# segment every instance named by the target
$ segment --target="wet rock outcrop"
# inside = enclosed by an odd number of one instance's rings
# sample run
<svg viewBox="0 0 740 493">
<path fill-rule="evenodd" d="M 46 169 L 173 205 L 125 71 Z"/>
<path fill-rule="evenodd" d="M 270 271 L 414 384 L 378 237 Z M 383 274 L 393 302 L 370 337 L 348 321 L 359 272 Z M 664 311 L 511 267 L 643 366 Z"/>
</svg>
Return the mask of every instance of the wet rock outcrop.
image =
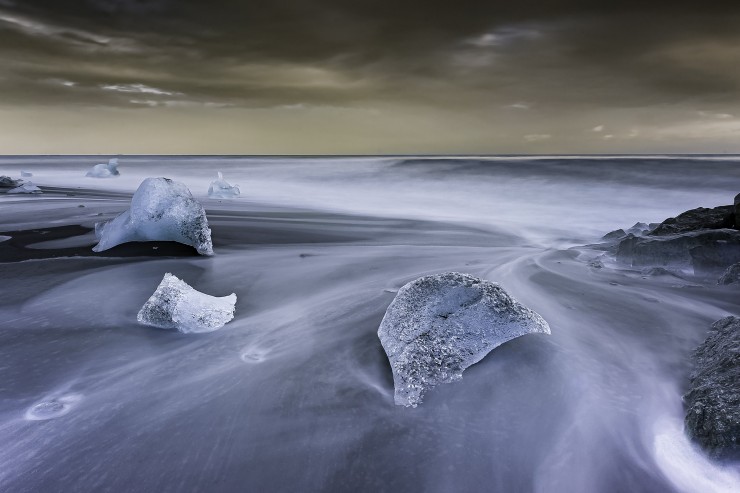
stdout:
<svg viewBox="0 0 740 493">
<path fill-rule="evenodd" d="M 728 205 L 714 208 L 705 208 L 701 207 L 687 211 L 673 218 L 669 218 L 663 221 L 659 226 L 648 234 L 652 236 L 662 236 L 671 235 L 707 229 L 718 229 L 731 228 L 735 227 L 735 205 Z"/>
<path fill-rule="evenodd" d="M 638 224 L 628 230 L 622 238 L 603 238 L 612 241 L 611 246 L 619 262 L 634 267 L 666 267 L 691 272 L 696 275 L 716 278 L 731 265 L 740 261 L 740 223 L 736 220 L 740 199 L 739 195 L 735 199 L 736 204 L 711 208 L 698 208 L 687 211 L 673 218 L 668 218 L 653 229 L 639 231 L 642 224 Z"/>
<path fill-rule="evenodd" d="M 740 317 L 729 316 L 714 323 L 707 338 L 696 350 L 693 355 L 694 368 L 690 375 L 690 389 L 684 396 L 684 403 L 686 408 L 685 427 L 689 436 L 714 457 L 740 458 Z"/>
<path fill-rule="evenodd" d="M 740 285 L 740 263 L 735 263 L 726 269 L 723 273 L 718 280 L 718 284 L 724 285 L 735 284 Z"/>
<path fill-rule="evenodd" d="M 655 237 L 650 236 L 640 237 L 629 235 L 618 244 L 617 251 L 617 261 L 635 267 L 662 266 L 692 271 L 698 275 L 716 275 L 735 262 L 740 262 L 740 231 L 729 229 L 720 230 L 703 230 L 665 236 Z"/>
<path fill-rule="evenodd" d="M 613 240 L 617 240 L 622 238 L 626 236 L 628 234 L 622 229 L 618 229 L 608 233 L 602 237 L 602 240 L 608 241 Z"/>
<path fill-rule="evenodd" d="M 14 188 L 20 186 L 23 182 L 23 180 L 14 179 L 8 176 L 2 175 L 0 177 L 0 188 Z"/>
</svg>

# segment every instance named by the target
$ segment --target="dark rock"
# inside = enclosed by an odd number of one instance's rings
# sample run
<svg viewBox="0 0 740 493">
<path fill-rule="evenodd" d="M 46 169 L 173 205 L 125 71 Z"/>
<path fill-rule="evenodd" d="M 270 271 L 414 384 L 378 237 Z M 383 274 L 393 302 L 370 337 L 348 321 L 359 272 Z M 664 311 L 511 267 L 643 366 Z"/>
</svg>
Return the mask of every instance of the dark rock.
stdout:
<svg viewBox="0 0 740 493">
<path fill-rule="evenodd" d="M 0 176 L 0 187 L 7 188 L 14 188 L 20 186 L 23 182 L 23 180 L 16 180 L 4 175 Z"/>
<path fill-rule="evenodd" d="M 736 229 L 740 229 L 740 194 L 739 194 L 735 196 L 734 200 L 735 222 L 735 227 Z"/>
<path fill-rule="evenodd" d="M 627 233 L 622 229 L 618 229 L 608 233 L 601 238 L 604 240 L 616 240 L 624 237 Z"/>
<path fill-rule="evenodd" d="M 623 263 L 631 265 L 632 263 L 632 258 L 635 245 L 639 243 L 641 240 L 634 235 L 630 234 L 623 239 L 619 242 L 617 249 L 616 254 L 617 261 Z"/>
<path fill-rule="evenodd" d="M 589 267 L 596 269 L 601 269 L 605 266 L 604 265 L 602 261 L 598 259 L 593 259 L 588 262 Z"/>
<path fill-rule="evenodd" d="M 735 263 L 726 269 L 722 275 L 718 280 L 718 284 L 724 285 L 735 284 L 740 284 L 740 263 Z"/>
<path fill-rule="evenodd" d="M 669 218 L 662 222 L 659 226 L 649 233 L 651 236 L 663 236 L 694 231 L 705 229 L 716 229 L 731 228 L 735 226 L 735 206 L 728 205 L 710 209 L 701 207 L 687 211 L 674 218 Z"/>
<path fill-rule="evenodd" d="M 649 232 L 650 230 L 649 226 L 645 223 L 638 222 L 627 230 L 626 232 L 629 233 L 639 236 L 640 236 Z"/>
<path fill-rule="evenodd" d="M 690 377 L 689 391 L 683 396 L 686 409 L 685 424 L 688 435 L 713 456 L 719 458 L 740 458 L 740 318 L 729 316 L 714 323 L 706 339 L 693 354 L 694 367 Z"/>
<path fill-rule="evenodd" d="M 680 276 L 674 272 L 663 267 L 651 267 L 642 269 L 641 274 L 645 276 L 669 276 L 676 277 L 680 278 Z"/>
<path fill-rule="evenodd" d="M 629 235 L 618 244 L 617 255 L 617 261 L 636 267 L 661 266 L 671 266 L 683 269 L 688 268 L 693 268 L 695 274 L 712 274 L 718 270 L 724 270 L 728 265 L 740 261 L 740 231 L 729 229 L 694 231 L 675 235 L 656 237 L 652 236 L 640 237 Z"/>
<path fill-rule="evenodd" d="M 702 245 L 692 248 L 689 252 L 692 259 L 692 264 L 694 268 L 695 274 L 700 274 L 716 276 L 721 274 L 731 265 L 740 262 L 740 235 L 736 235 L 735 239 L 725 240 L 719 240 L 713 243 Z"/>
</svg>

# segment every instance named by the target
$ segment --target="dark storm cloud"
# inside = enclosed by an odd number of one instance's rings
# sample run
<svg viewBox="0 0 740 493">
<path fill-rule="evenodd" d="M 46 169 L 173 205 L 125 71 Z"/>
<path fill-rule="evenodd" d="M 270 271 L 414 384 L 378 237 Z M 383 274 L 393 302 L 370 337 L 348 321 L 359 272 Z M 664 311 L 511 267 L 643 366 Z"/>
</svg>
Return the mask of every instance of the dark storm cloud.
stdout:
<svg viewBox="0 0 740 493">
<path fill-rule="evenodd" d="M 259 2 L 224 0 L 219 2 L 119 0 L 91 0 L 79 2 L 33 1 L 4 6 L 0 15 L 0 49 L 6 60 L 6 99 L 41 93 L 48 89 L 47 79 L 75 80 L 84 90 L 69 89 L 64 100 L 89 100 L 89 89 L 106 84 L 129 83 L 166 84 L 171 91 L 203 98 L 250 103 L 298 100 L 345 101 L 376 97 L 438 96 L 445 83 L 462 88 L 504 90 L 519 82 L 529 97 L 552 99 L 562 87 L 592 83 L 599 85 L 591 95 L 587 87 L 581 99 L 600 98 L 599 90 L 611 91 L 610 85 L 627 85 L 625 99 L 687 97 L 725 98 L 738 88 L 739 73 L 731 64 L 737 61 L 739 7 L 677 2 L 621 2 L 616 6 L 582 1 L 458 2 L 347 0 Z M 118 102 L 111 94 L 100 93 L 100 104 Z M 17 87 L 28 83 L 37 85 L 36 89 Z M 650 94 L 651 88 L 668 94 Z M 48 91 L 50 99 L 59 91 Z"/>
<path fill-rule="evenodd" d="M 453 137 L 466 144 L 477 138 L 481 148 L 495 136 L 501 142 L 559 146 L 590 139 L 591 143 L 643 138 L 661 142 L 676 135 L 735 137 L 734 115 L 740 114 L 740 4 L 715 2 L 552 0 L 489 1 L 353 0 L 212 1 L 142 0 L 18 1 L 0 0 L 0 108 L 129 109 L 151 112 L 172 108 L 189 109 L 193 115 L 204 109 L 276 110 L 274 128 L 281 129 L 280 116 L 322 107 L 330 111 L 309 121 L 314 127 L 330 117 L 335 128 L 364 132 L 371 141 L 374 133 L 365 128 L 366 112 L 345 125 L 346 109 L 380 114 L 378 128 L 426 124 L 430 143 Z"/>
</svg>

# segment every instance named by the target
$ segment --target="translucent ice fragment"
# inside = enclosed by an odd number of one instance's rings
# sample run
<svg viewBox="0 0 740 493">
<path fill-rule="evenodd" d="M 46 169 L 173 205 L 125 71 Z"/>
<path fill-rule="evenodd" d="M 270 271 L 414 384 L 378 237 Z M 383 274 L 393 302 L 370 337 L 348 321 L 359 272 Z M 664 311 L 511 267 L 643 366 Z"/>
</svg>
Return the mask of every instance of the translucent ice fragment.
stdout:
<svg viewBox="0 0 740 493">
<path fill-rule="evenodd" d="M 166 178 L 147 178 L 141 184 L 133 196 L 130 209 L 110 221 L 97 223 L 95 229 L 99 243 L 92 249 L 97 252 L 103 251 L 127 242 L 162 241 L 173 241 L 192 246 L 202 255 L 213 255 L 213 250 L 210 230 L 205 212 L 202 206 L 192 195 L 185 185 Z"/>
<path fill-rule="evenodd" d="M 7 191 L 8 194 L 13 194 L 26 193 L 24 194 L 33 193 L 42 193 L 41 189 L 32 183 L 30 182 L 26 182 L 17 187 Z"/>
<path fill-rule="evenodd" d="M 422 277 L 402 287 L 388 308 L 379 328 L 378 335 L 391 365 L 394 380 L 396 404 L 416 407 L 425 392 L 440 383 L 452 382 L 461 379 L 464 370 L 479 361 L 493 349 L 514 338 L 531 333 L 550 333 L 549 325 L 541 316 L 516 301 L 498 284 L 463 274 L 452 272 Z"/>
<path fill-rule="evenodd" d="M 108 163 L 104 163 L 98 164 L 92 167 L 86 174 L 87 177 L 104 178 L 108 178 L 121 175 L 117 168 L 118 166 L 118 158 L 111 158 Z"/>
<path fill-rule="evenodd" d="M 172 274 L 167 273 L 153 294 L 140 310 L 137 316 L 138 323 L 168 329 L 174 328 L 183 333 L 200 333 L 214 331 L 222 327 L 234 317 L 235 304 L 237 298 L 235 294 L 223 297 L 215 297 L 199 292 Z"/>
<path fill-rule="evenodd" d="M 222 173 L 218 171 L 218 177 L 216 180 L 212 181 L 208 191 L 208 196 L 212 198 L 232 198 L 240 196 L 240 190 L 238 185 L 231 185 L 223 179 Z"/>
</svg>

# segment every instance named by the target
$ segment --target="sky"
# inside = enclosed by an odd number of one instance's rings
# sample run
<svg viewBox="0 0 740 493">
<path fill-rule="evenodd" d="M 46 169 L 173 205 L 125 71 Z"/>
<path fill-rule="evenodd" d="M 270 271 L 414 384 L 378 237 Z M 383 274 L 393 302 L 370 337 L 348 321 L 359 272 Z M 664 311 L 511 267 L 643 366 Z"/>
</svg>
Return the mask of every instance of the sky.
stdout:
<svg viewBox="0 0 740 493">
<path fill-rule="evenodd" d="M 740 153 L 740 2 L 545 0 L 209 0 L 0 0 L 0 154 L 497 154 L 520 153 Z"/>
</svg>

